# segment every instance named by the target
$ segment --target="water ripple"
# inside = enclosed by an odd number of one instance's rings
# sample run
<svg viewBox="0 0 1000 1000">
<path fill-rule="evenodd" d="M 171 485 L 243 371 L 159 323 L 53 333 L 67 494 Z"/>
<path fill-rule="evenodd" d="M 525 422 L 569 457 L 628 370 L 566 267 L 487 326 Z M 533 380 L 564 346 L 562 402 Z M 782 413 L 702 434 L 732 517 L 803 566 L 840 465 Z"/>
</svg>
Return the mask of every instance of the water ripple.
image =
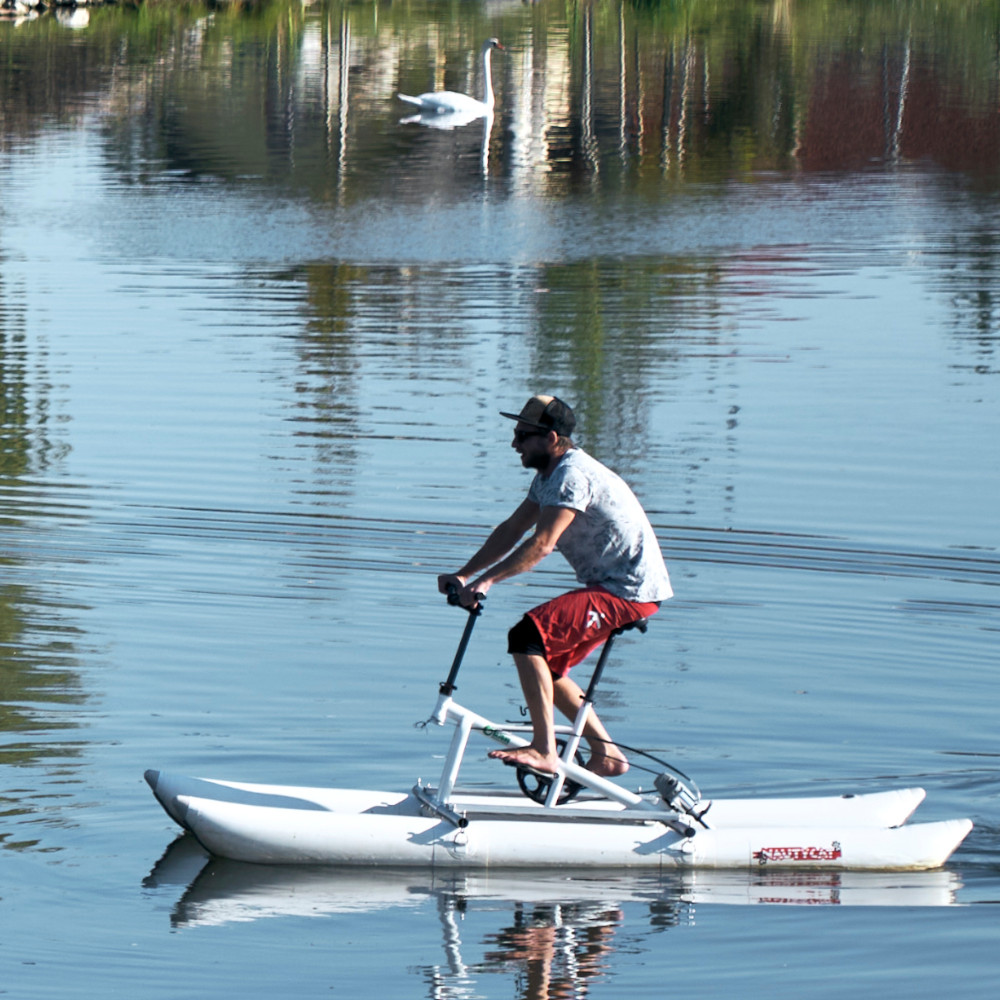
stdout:
<svg viewBox="0 0 1000 1000">
<path fill-rule="evenodd" d="M 305 545 L 322 563 L 358 567 L 357 545 L 363 542 L 371 567 L 390 566 L 392 572 L 427 572 L 426 562 L 435 565 L 481 540 L 492 526 L 486 524 L 442 522 L 310 512 L 269 511 L 227 508 L 164 508 L 147 505 L 131 505 L 123 509 L 141 514 L 140 518 L 101 517 L 104 526 L 122 532 L 115 546 L 131 536 L 148 540 L 166 536 L 215 540 L 240 536 L 261 543 Z M 749 530 L 655 524 L 668 564 L 709 563 L 841 574 L 923 578 L 992 586 L 1000 585 L 1000 555 L 985 549 L 940 550 L 879 547 L 836 537 Z M 988 603 L 925 602 L 921 609 L 942 611 L 993 612 L 998 606 Z"/>
</svg>

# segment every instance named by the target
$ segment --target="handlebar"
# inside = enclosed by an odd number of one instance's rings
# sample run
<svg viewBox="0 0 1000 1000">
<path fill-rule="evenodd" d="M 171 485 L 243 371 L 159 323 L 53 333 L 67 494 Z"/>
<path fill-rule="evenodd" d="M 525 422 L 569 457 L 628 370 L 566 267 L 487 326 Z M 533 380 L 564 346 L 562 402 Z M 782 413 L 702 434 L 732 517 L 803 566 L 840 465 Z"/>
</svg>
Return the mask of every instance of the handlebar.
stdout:
<svg viewBox="0 0 1000 1000">
<path fill-rule="evenodd" d="M 448 584 L 446 587 L 446 598 L 449 605 L 463 607 L 459 599 L 459 588 L 454 584 Z M 471 614 L 477 614 L 481 613 L 482 607 L 482 603 L 486 598 L 486 594 L 476 593 L 476 604 L 465 609 Z"/>
</svg>

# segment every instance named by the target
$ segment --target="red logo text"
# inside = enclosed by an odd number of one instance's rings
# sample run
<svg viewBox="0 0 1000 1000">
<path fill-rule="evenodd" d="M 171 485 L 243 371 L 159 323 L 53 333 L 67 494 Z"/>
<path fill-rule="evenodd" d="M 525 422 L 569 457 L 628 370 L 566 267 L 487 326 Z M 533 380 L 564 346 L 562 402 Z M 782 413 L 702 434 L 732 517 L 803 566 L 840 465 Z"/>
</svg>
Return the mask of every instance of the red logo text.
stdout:
<svg viewBox="0 0 1000 1000">
<path fill-rule="evenodd" d="M 753 852 L 752 857 L 762 865 L 771 862 L 779 863 L 800 862 L 819 862 L 836 861 L 842 857 L 841 848 L 839 842 L 835 842 L 829 847 L 812 846 L 804 847 L 793 846 L 773 847 L 767 847 Z"/>
</svg>

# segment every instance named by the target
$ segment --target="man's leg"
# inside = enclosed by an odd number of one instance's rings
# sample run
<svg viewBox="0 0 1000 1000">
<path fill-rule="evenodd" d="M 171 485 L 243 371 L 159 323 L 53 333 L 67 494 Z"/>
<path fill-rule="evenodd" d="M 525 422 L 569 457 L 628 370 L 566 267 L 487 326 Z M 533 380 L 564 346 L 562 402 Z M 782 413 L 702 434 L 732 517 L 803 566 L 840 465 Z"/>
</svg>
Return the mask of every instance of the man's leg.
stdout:
<svg viewBox="0 0 1000 1000">
<path fill-rule="evenodd" d="M 555 773 L 558 759 L 554 729 L 554 706 L 558 706 L 561 712 L 573 722 L 585 696 L 583 690 L 568 676 L 553 678 L 544 656 L 529 654 L 513 654 L 533 728 L 533 738 L 529 747 L 512 750 L 494 750 L 489 753 L 490 757 L 520 764 L 527 764 L 539 770 Z M 626 757 L 615 744 L 591 705 L 586 718 L 583 733 L 591 749 L 591 755 L 586 767 L 598 776 L 611 777 L 622 775 L 630 768 Z"/>
<path fill-rule="evenodd" d="M 586 768 L 599 776 L 612 777 L 622 775 L 630 768 L 625 756 L 613 742 L 591 705 L 585 720 L 583 736 L 587 741 L 592 752 Z M 574 723 L 578 711 L 584 700 L 584 691 L 568 675 L 554 679 L 553 686 L 554 705 Z"/>
<path fill-rule="evenodd" d="M 530 746 L 511 750 L 494 750 L 489 753 L 489 757 L 517 764 L 526 764 L 539 770 L 554 773 L 557 769 L 558 756 L 556 750 L 554 727 L 554 707 L 553 679 L 546 660 L 543 656 L 523 653 L 513 653 L 514 658 L 533 729 L 533 738 Z"/>
</svg>

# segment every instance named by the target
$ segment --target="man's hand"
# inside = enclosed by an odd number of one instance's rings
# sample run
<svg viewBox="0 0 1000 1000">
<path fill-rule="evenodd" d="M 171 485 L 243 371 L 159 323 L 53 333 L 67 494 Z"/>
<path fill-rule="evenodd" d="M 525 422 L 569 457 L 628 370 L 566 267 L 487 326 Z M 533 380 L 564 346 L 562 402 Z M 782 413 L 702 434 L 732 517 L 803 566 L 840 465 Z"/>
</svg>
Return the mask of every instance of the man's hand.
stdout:
<svg viewBox="0 0 1000 1000">
<path fill-rule="evenodd" d="M 493 583 L 485 577 L 482 577 L 464 586 L 459 593 L 459 601 L 463 607 L 469 608 L 474 607 L 483 599 Z"/>
<path fill-rule="evenodd" d="M 461 591 L 465 586 L 466 581 L 463 577 L 457 574 L 442 574 L 438 576 L 438 588 L 440 593 L 447 594 L 450 587 L 454 587 L 457 591 Z"/>
<path fill-rule="evenodd" d="M 458 574 L 441 574 L 438 578 L 438 586 L 441 593 L 447 594 L 451 591 L 455 592 L 459 604 L 466 608 L 472 608 L 476 606 L 489 588 L 491 583 L 483 578 L 467 585 L 465 578 Z"/>
</svg>

